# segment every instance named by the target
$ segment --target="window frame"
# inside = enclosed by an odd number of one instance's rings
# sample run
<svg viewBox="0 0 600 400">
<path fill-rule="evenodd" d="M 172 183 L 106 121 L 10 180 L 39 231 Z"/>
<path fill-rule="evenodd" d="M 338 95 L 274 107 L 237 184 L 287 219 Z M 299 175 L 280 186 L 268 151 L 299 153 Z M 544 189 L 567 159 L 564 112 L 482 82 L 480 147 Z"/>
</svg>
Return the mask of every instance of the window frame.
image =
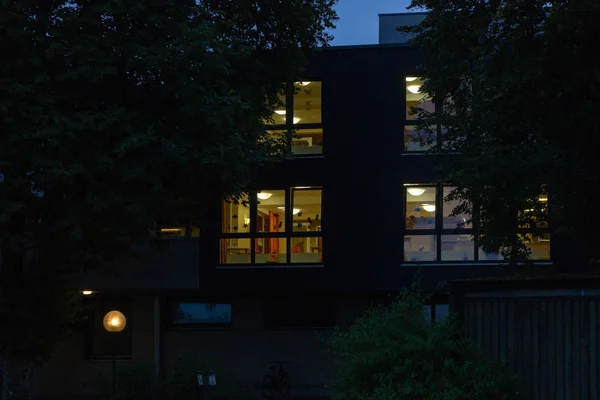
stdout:
<svg viewBox="0 0 600 400">
<path fill-rule="evenodd" d="M 321 212 L 320 219 L 322 228 L 323 224 L 324 191 L 323 186 L 319 185 L 314 186 L 286 186 L 282 189 L 273 187 L 266 188 L 259 190 L 252 190 L 248 192 L 249 213 L 250 217 L 249 232 L 237 233 L 239 232 L 222 232 L 223 223 L 225 216 L 223 210 L 226 201 L 222 200 L 222 208 L 220 219 L 221 232 L 219 236 L 219 258 L 218 266 L 222 268 L 243 266 L 256 268 L 273 267 L 299 267 L 304 265 L 319 266 L 324 265 L 324 253 L 322 247 L 320 252 L 322 261 L 313 263 L 309 262 L 295 263 L 291 262 L 292 253 L 291 250 L 291 238 L 298 237 L 314 237 L 321 238 L 321 244 L 323 239 L 323 229 L 313 231 L 299 232 L 293 232 L 293 201 L 295 192 L 315 190 L 321 190 Z M 258 232 L 257 228 L 258 206 L 258 200 L 257 193 L 270 190 L 275 191 L 285 191 L 285 228 L 283 232 Z M 254 244 L 256 239 L 261 239 L 274 238 L 286 238 L 286 263 L 256 263 L 256 247 Z M 224 263 L 223 246 L 221 241 L 225 239 L 250 239 L 250 263 Z"/>
<path fill-rule="evenodd" d="M 285 124 L 268 124 L 264 126 L 267 131 L 282 131 L 282 133 L 288 135 L 288 139 L 289 149 L 293 158 L 323 158 L 325 154 L 325 135 L 323 131 L 323 121 L 324 117 L 323 112 L 323 93 L 324 83 L 321 78 L 313 77 L 315 78 L 305 78 L 299 81 L 290 82 L 286 83 L 284 87 L 286 118 Z M 294 90 L 296 82 L 319 82 L 321 85 L 321 123 L 293 123 L 294 113 Z M 291 142 L 296 135 L 297 131 L 303 130 L 306 129 L 321 129 L 323 137 L 322 144 L 322 152 L 319 154 L 294 154 L 292 151 L 292 146 Z"/>
<path fill-rule="evenodd" d="M 469 260 L 442 260 L 442 237 L 449 235 L 473 235 L 475 225 L 477 222 L 477 213 L 471 216 L 472 219 L 470 228 L 444 228 L 444 188 L 451 188 L 455 186 L 448 184 L 430 184 L 403 183 L 403 190 L 402 199 L 403 205 L 402 207 L 404 220 L 402 240 L 402 253 L 405 254 L 405 238 L 408 236 L 434 236 L 436 240 L 436 259 L 431 261 L 416 261 L 404 260 L 403 264 L 415 265 L 418 264 L 471 264 L 478 263 L 491 264 L 506 263 L 506 260 L 479 260 L 480 246 L 480 241 L 475 237 L 472 239 L 474 248 L 473 258 Z M 407 205 L 408 201 L 407 190 L 412 187 L 436 188 L 435 207 L 435 223 L 433 229 L 409 229 L 406 227 Z M 549 234 L 551 231 L 549 226 L 542 228 L 536 227 L 516 228 L 516 232 L 523 235 L 528 234 Z M 552 249 L 550 249 L 550 258 L 546 259 L 530 259 L 535 263 L 545 263 L 552 262 Z"/>
<path fill-rule="evenodd" d="M 403 97 L 403 101 L 405 110 L 403 114 L 403 123 L 402 127 L 403 141 L 403 147 L 402 154 L 415 155 L 423 155 L 428 153 L 442 142 L 442 128 L 440 124 L 436 125 L 435 143 L 430 148 L 421 150 L 409 151 L 406 148 L 406 128 L 410 126 L 415 126 L 417 129 L 421 126 L 425 126 L 425 121 L 418 119 L 408 119 L 407 115 L 408 111 L 407 89 L 409 81 L 405 81 L 407 77 L 415 77 L 421 80 L 421 76 L 416 72 L 414 73 L 405 73 L 402 77 L 404 86 Z M 432 100 L 434 107 L 434 113 L 439 113 L 442 108 L 441 102 Z"/>
</svg>

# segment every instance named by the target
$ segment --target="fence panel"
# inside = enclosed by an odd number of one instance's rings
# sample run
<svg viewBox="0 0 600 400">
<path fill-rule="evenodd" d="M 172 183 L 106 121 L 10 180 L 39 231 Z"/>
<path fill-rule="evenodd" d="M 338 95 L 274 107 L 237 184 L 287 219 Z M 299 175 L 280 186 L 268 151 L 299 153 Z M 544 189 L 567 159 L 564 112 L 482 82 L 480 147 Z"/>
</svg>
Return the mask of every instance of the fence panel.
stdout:
<svg viewBox="0 0 600 400">
<path fill-rule="evenodd" d="M 546 291 L 502 291 L 498 292 L 460 293 L 460 305 L 457 310 L 464 325 L 466 335 L 484 348 L 485 352 L 495 358 L 506 362 L 510 368 L 521 376 L 527 397 L 532 400 L 600 400 L 599 367 L 600 334 L 599 330 L 600 314 L 600 292 L 588 295 L 581 291 L 563 291 L 557 295 Z"/>
</svg>

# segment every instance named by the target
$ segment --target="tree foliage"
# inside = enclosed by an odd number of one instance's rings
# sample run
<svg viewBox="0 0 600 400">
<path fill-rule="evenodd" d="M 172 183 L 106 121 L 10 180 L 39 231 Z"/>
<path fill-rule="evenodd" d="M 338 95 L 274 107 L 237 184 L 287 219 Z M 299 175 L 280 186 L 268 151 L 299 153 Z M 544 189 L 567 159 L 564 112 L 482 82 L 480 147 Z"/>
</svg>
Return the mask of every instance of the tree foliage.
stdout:
<svg viewBox="0 0 600 400">
<path fill-rule="evenodd" d="M 422 307 L 427 297 L 414 292 L 405 291 L 388 307 L 379 306 L 371 309 L 346 332 L 336 330 L 329 343 L 331 350 L 337 358 L 336 371 L 333 387 L 334 398 L 342 400 L 385 400 L 389 399 L 426 400 L 481 400 L 520 399 L 516 378 L 488 359 L 468 341 L 461 338 L 460 333 L 452 319 L 441 321 L 431 325 L 425 320 Z"/>
<path fill-rule="evenodd" d="M 597 111 L 600 107 L 600 71 L 596 37 L 600 28 L 596 22 L 600 14 L 600 3 L 590 0 L 548 1 L 544 0 L 413 0 L 410 7 L 428 9 L 428 13 L 422 25 L 408 30 L 417 33 L 414 42 L 422 48 L 424 59 L 422 74 L 425 80 L 422 90 L 444 106 L 442 112 L 434 114 L 419 112 L 428 125 L 441 125 L 445 135 L 434 151 L 453 154 L 452 167 L 442 170 L 443 181 L 453 183 L 457 189 L 450 197 L 464 201 L 463 208 L 479 216 L 475 229 L 476 235 L 487 251 L 504 249 L 513 263 L 528 256 L 516 226 L 535 226 L 543 220 L 548 221 L 547 207 L 537 199 L 541 192 L 549 194 L 550 224 L 553 241 L 564 246 L 570 269 L 598 259 L 600 249 L 597 245 L 599 217 L 588 210 L 600 202 L 600 141 Z"/>
<path fill-rule="evenodd" d="M 72 0 L 6 2 L 0 9 L 0 255 L 0 320 L 13 321 L 17 309 L 21 314 L 16 325 L 0 331 L 0 358 L 24 352 L 31 356 L 47 353 L 46 346 L 32 346 L 21 333 L 32 327 L 70 322 L 70 314 L 45 313 L 39 303 L 67 307 L 73 300 L 62 294 L 49 303 L 44 295 L 72 287 L 73 278 L 82 271 L 100 267 L 131 254 L 132 244 L 149 241 L 149 226 L 155 219 L 180 217 L 200 224 L 208 202 L 227 196 L 239 196 L 257 169 L 281 160 L 287 153 L 288 136 L 275 137 L 265 132 L 264 125 L 277 105 L 283 83 L 297 79 L 313 49 L 327 44 L 336 16 L 332 8 L 336 0 L 166 1 L 149 0 L 144 2 Z M 31 289 L 44 284 L 53 289 L 45 292 Z M 36 330 L 41 341 L 46 329 Z"/>
</svg>

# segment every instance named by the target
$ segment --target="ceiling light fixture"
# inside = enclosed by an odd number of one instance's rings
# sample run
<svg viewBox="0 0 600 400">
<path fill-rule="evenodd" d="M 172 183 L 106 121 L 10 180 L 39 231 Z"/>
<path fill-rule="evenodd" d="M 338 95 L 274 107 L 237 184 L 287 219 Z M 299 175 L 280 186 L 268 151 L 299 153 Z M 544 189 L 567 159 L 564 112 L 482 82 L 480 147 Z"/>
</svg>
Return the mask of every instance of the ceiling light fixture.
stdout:
<svg viewBox="0 0 600 400">
<path fill-rule="evenodd" d="M 415 79 L 419 79 L 416 77 L 406 77 L 405 80 L 406 78 L 406 82 L 411 82 L 417 80 Z"/>
<path fill-rule="evenodd" d="M 408 187 L 407 192 L 413 196 L 418 196 L 422 195 L 425 191 L 425 189 L 419 188 L 409 188 Z"/>
<path fill-rule="evenodd" d="M 93 294 L 93 291 L 89 290 L 83 290 L 81 293 L 84 295 L 89 295 Z"/>
<path fill-rule="evenodd" d="M 266 200 L 272 197 L 273 194 L 272 193 L 264 192 L 260 192 L 262 193 L 257 193 L 257 198 L 262 200 Z"/>
<path fill-rule="evenodd" d="M 408 87 L 407 85 L 407 90 L 412 93 L 414 94 L 418 94 L 420 92 L 421 86 L 419 85 L 409 85 Z"/>
<path fill-rule="evenodd" d="M 435 205 L 427 204 L 423 204 L 423 209 L 428 212 L 434 212 L 436 209 Z"/>
<path fill-rule="evenodd" d="M 307 86 L 312 82 L 308 81 L 304 81 L 300 82 L 296 82 L 297 85 L 304 87 L 305 86 Z"/>
<path fill-rule="evenodd" d="M 294 208 L 293 211 L 293 215 L 297 215 L 301 210 L 301 209 Z M 285 210 L 285 207 L 276 207 L 280 210 Z"/>
<path fill-rule="evenodd" d="M 275 113 L 279 115 L 284 115 L 286 114 L 286 110 L 275 110 Z"/>
<path fill-rule="evenodd" d="M 296 124 L 301 120 L 300 118 L 296 117 L 293 118 L 293 123 Z"/>
</svg>

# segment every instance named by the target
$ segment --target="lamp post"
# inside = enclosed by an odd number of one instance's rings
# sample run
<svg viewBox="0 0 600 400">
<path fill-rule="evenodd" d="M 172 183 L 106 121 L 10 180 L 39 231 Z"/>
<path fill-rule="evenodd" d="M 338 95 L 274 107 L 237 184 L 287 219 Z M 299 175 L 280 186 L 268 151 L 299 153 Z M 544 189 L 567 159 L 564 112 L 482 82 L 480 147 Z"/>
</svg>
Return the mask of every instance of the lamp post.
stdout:
<svg viewBox="0 0 600 400">
<path fill-rule="evenodd" d="M 126 325 L 126 319 L 123 313 L 117 310 L 113 310 L 108 312 L 104 317 L 103 321 L 103 325 L 107 332 L 112 333 L 115 335 L 120 332 L 122 332 Z M 116 390 L 116 349 L 113 343 L 112 368 L 112 395 L 114 399 Z"/>
<path fill-rule="evenodd" d="M 205 390 L 207 391 L 214 388 L 216 385 L 216 374 L 214 370 L 209 370 L 207 371 L 198 371 L 197 374 L 198 385 L 200 390 L 201 400 L 205 400 Z"/>
</svg>

